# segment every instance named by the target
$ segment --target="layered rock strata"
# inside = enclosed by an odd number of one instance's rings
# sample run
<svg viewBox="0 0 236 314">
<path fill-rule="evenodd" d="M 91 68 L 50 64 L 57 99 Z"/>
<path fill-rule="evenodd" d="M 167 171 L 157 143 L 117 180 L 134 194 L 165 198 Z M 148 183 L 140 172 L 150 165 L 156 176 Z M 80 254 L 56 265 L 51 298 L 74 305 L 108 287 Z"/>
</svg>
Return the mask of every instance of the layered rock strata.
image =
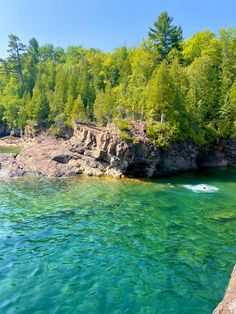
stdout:
<svg viewBox="0 0 236 314">
<path fill-rule="evenodd" d="M 105 128 L 99 128 L 84 124 L 76 124 L 74 130 L 73 136 L 68 140 L 59 139 L 46 135 L 42 135 L 36 138 L 27 145 L 18 155 L 12 154 L 0 154 L 0 177 L 15 177 L 32 174 L 37 175 L 58 177 L 57 176 L 82 174 L 82 173 L 93 176 L 109 176 L 118 178 L 123 176 L 148 178 L 172 175 L 186 171 L 204 168 L 236 165 L 236 141 L 228 140 L 213 145 L 209 145 L 199 149 L 197 145 L 184 141 L 171 144 L 167 149 L 162 149 L 155 146 L 151 142 L 142 131 L 142 125 L 137 125 L 131 129 L 129 134 L 130 140 L 123 138 L 122 133 L 115 125 L 109 125 Z"/>
</svg>

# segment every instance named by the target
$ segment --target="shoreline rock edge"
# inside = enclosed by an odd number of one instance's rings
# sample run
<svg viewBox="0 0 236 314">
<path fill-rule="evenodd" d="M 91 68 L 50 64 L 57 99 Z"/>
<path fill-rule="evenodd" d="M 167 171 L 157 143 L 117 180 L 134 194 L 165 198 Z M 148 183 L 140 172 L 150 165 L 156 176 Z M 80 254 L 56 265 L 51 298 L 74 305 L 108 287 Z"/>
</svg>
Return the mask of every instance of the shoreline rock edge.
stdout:
<svg viewBox="0 0 236 314">
<path fill-rule="evenodd" d="M 108 176 L 117 178 L 124 177 L 148 178 L 168 176 L 191 170 L 195 170 L 214 167 L 236 166 L 236 141 L 227 139 L 215 144 L 205 146 L 200 149 L 197 145 L 186 141 L 175 142 L 165 149 L 160 148 L 152 144 L 150 140 L 142 133 L 142 126 L 131 129 L 130 134 L 132 141 L 128 141 L 122 138 L 121 131 L 114 125 L 109 125 L 103 128 L 98 128 L 87 124 L 77 123 L 74 128 L 74 134 L 69 140 L 57 139 L 51 136 L 44 134 L 37 137 L 18 154 L 0 154 L 0 177 L 18 177 L 30 174 L 53 177 L 58 177 L 66 175 L 75 175 L 83 173 L 92 176 Z"/>
</svg>

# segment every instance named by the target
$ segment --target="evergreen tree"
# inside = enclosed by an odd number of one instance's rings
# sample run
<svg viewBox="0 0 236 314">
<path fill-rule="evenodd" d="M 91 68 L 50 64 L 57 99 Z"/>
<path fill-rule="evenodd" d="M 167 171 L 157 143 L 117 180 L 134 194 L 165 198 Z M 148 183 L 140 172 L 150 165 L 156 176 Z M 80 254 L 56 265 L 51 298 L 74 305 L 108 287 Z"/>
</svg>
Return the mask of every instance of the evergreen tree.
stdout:
<svg viewBox="0 0 236 314">
<path fill-rule="evenodd" d="M 221 107 L 219 117 L 219 134 L 217 134 L 221 137 L 236 137 L 236 81 L 235 81 L 230 90 L 229 95 L 229 101 L 225 102 L 223 106 Z"/>
<path fill-rule="evenodd" d="M 172 25 L 173 18 L 169 16 L 167 12 L 162 12 L 154 23 L 153 27 L 151 28 L 150 29 L 148 34 L 149 38 L 153 41 L 154 47 L 156 48 L 162 59 L 166 58 L 169 52 L 172 48 L 175 48 L 179 50 L 181 49 L 181 43 L 183 40 L 182 29 L 180 26 L 176 26 Z"/>
<path fill-rule="evenodd" d="M 147 100 L 146 89 L 147 81 L 144 75 L 144 74 L 137 70 L 129 77 L 129 83 L 127 88 L 126 97 L 126 105 L 129 116 L 133 118 L 131 119 L 135 119 L 140 120 L 138 119 L 144 120 L 147 107 Z"/>
<path fill-rule="evenodd" d="M 81 73 L 80 76 L 78 83 L 78 90 L 81 96 L 82 100 L 83 103 L 87 113 L 88 117 L 89 120 L 93 120 L 93 105 L 96 97 L 96 93 L 94 87 L 92 76 L 90 74 L 88 67 L 88 65 L 87 64 Z"/>
<path fill-rule="evenodd" d="M 153 120 L 158 121 L 162 123 L 167 120 L 168 121 L 172 115 L 175 102 L 174 93 L 174 88 L 169 71 L 168 66 L 166 61 L 163 61 L 157 68 L 154 73 L 152 78 L 149 83 L 148 89 L 149 99 L 149 115 Z"/>
<path fill-rule="evenodd" d="M 83 122 L 87 121 L 87 113 L 81 97 L 80 94 L 75 101 L 74 101 L 71 112 L 70 118 L 71 126 L 75 121 L 79 122 Z"/>
<path fill-rule="evenodd" d="M 39 61 L 39 45 L 36 39 L 35 38 L 31 38 L 29 42 L 28 48 L 27 51 L 27 55 L 25 63 L 25 70 L 26 74 L 25 75 L 27 78 L 27 90 L 29 93 L 31 98 L 33 94 L 33 87 L 34 89 L 37 73 L 37 69 L 36 67 Z"/>
<path fill-rule="evenodd" d="M 40 126 L 46 123 L 49 115 L 49 106 L 47 98 L 45 93 L 43 89 L 38 85 L 37 84 L 34 88 L 33 92 L 33 96 L 31 100 L 31 118 L 35 121 L 38 126 Z"/>
<path fill-rule="evenodd" d="M 215 135 L 217 118 L 219 107 L 218 94 L 219 96 L 219 81 L 218 70 L 216 65 L 214 61 L 208 56 L 203 56 L 196 59 L 191 65 L 188 69 L 189 87 L 187 98 L 187 110 L 191 117 L 192 121 L 192 125 L 193 133 L 199 134 L 199 143 L 204 143 L 213 139 Z M 197 140 L 194 134 L 194 140 L 197 141 Z"/>
<path fill-rule="evenodd" d="M 235 66 L 236 62 L 236 30 L 235 30 L 231 28 L 227 28 L 229 29 L 224 29 L 220 31 L 219 43 L 221 48 L 221 52 L 222 56 L 220 68 L 221 68 L 220 76 L 221 82 L 221 91 L 220 102 L 222 107 L 225 106 L 229 107 L 230 90 L 236 78 L 236 70 Z"/>
<path fill-rule="evenodd" d="M 16 35 L 12 34 L 9 35 L 9 40 L 8 47 L 9 47 L 8 51 L 10 54 L 8 60 L 8 62 L 12 71 L 16 73 L 19 77 L 21 83 L 22 93 L 23 95 L 24 91 L 24 86 L 23 67 L 23 55 L 26 49 L 25 45 L 24 45 Z"/>
<path fill-rule="evenodd" d="M 114 118 L 115 106 L 115 96 L 112 89 L 111 85 L 108 83 L 105 89 L 105 92 L 100 91 L 97 95 L 94 105 L 94 114 L 96 119 L 100 124 L 105 125 L 108 123 L 112 122 L 113 116 Z"/>
</svg>

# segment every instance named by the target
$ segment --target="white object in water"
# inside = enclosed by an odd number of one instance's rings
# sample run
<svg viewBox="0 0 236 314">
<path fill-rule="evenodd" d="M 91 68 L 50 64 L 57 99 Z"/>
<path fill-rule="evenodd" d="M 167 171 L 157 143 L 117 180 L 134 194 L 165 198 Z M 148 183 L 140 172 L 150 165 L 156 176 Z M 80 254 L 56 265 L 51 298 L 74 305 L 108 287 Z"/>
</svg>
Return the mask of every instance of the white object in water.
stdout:
<svg viewBox="0 0 236 314">
<path fill-rule="evenodd" d="M 216 187 L 205 184 L 199 184 L 197 185 L 182 185 L 186 188 L 192 190 L 192 191 L 197 193 L 200 192 L 212 193 L 217 191 L 219 189 Z"/>
</svg>

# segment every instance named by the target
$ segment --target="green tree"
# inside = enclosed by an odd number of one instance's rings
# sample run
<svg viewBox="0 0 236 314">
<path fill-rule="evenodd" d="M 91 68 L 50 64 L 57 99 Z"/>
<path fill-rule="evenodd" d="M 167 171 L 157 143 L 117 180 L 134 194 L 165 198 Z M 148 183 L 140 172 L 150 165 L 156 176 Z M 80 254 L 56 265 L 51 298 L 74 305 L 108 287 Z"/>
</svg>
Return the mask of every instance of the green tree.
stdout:
<svg viewBox="0 0 236 314">
<path fill-rule="evenodd" d="M 221 106 L 218 122 L 219 120 L 219 136 L 222 137 L 236 137 L 236 80 L 230 89 L 229 94 L 229 101 L 225 102 L 222 107 Z"/>
<path fill-rule="evenodd" d="M 34 89 L 37 73 L 37 68 L 36 68 L 39 61 L 39 45 L 36 39 L 35 38 L 31 38 L 28 45 L 27 54 L 25 62 L 25 75 L 27 83 L 27 91 L 29 92 L 30 96 L 31 98 L 33 94 L 33 87 Z"/>
<path fill-rule="evenodd" d="M 196 59 L 189 67 L 187 73 L 188 73 L 189 87 L 187 98 L 187 111 L 191 120 L 192 138 L 193 136 L 194 141 L 199 141 L 200 144 L 203 144 L 209 141 L 212 141 L 215 136 L 216 132 L 216 127 L 217 117 L 219 109 L 219 79 L 218 66 L 211 57 L 207 56 L 203 56 Z"/>
<path fill-rule="evenodd" d="M 87 121 L 87 113 L 81 97 L 80 94 L 75 101 L 74 101 L 71 112 L 69 119 L 69 125 L 71 125 L 72 126 L 75 121 L 83 122 Z"/>
<path fill-rule="evenodd" d="M 78 81 L 78 91 L 81 95 L 82 101 L 86 110 L 88 117 L 89 120 L 93 120 L 93 106 L 96 96 L 95 88 L 94 87 L 93 78 L 91 74 L 90 73 L 88 65 L 85 65 L 83 69 L 80 74 L 80 77 Z"/>
<path fill-rule="evenodd" d="M 147 80 L 143 73 L 141 71 L 135 70 L 129 78 L 129 82 L 126 93 L 126 108 L 129 115 L 133 119 L 135 119 L 140 120 L 138 119 L 144 120 L 146 112 L 147 106 L 147 97 L 146 90 Z"/>
<path fill-rule="evenodd" d="M 166 61 L 163 61 L 157 68 L 154 72 L 153 76 L 149 83 L 148 87 L 149 103 L 149 115 L 153 120 L 163 122 L 167 120 L 171 119 L 171 115 L 172 115 L 175 102 L 174 89 L 173 83 L 169 71 L 168 66 Z"/>
<path fill-rule="evenodd" d="M 187 114 L 186 105 L 186 99 L 189 87 L 188 80 L 185 69 L 179 61 L 177 56 L 172 62 L 169 67 L 169 73 L 171 78 L 174 98 L 174 104 L 171 115 L 172 117 L 172 122 L 178 127 L 181 138 L 188 139 L 189 125 L 189 118 Z"/>
<path fill-rule="evenodd" d="M 214 33 L 209 31 L 210 30 L 204 30 L 206 31 L 196 33 L 196 34 L 189 39 L 185 41 L 183 45 L 183 49 L 182 53 L 185 60 L 187 64 L 189 64 L 195 60 L 197 58 L 201 57 L 202 55 L 206 55 L 220 58 L 220 50 L 219 43 Z"/>
<path fill-rule="evenodd" d="M 105 125 L 108 123 L 112 122 L 114 116 L 115 108 L 115 101 L 116 101 L 114 92 L 110 84 L 108 83 L 105 89 L 105 92 L 101 91 L 98 93 L 94 104 L 94 112 L 95 118 L 100 124 Z"/>
<path fill-rule="evenodd" d="M 3 90 L 0 100 L 1 103 L 4 107 L 4 112 L 3 119 L 7 124 L 10 128 L 12 128 L 16 126 L 18 126 L 18 114 L 22 104 L 21 98 L 19 96 L 19 91 L 21 88 L 20 82 L 19 81 L 15 76 L 11 76 L 10 79 Z"/>
<path fill-rule="evenodd" d="M 220 71 L 221 91 L 220 102 L 222 107 L 229 107 L 230 97 L 230 90 L 236 78 L 236 66 L 235 68 L 236 62 L 236 30 L 232 28 L 227 28 L 229 29 L 224 29 L 220 30 L 219 42 L 221 49 L 221 53 L 222 57 L 220 66 L 221 72 Z"/>
<path fill-rule="evenodd" d="M 181 43 L 183 40 L 182 32 L 182 28 L 180 26 L 176 26 L 172 25 L 173 18 L 169 16 L 167 12 L 162 12 L 154 23 L 154 24 L 152 28 L 151 27 L 148 34 L 149 38 L 153 41 L 154 47 L 156 48 L 160 55 L 162 59 L 166 58 L 169 52 L 172 48 L 176 48 L 178 50 L 182 49 L 181 48 Z"/>
<path fill-rule="evenodd" d="M 11 70 L 16 73 L 19 77 L 21 83 L 22 93 L 23 95 L 24 91 L 24 86 L 23 67 L 23 55 L 26 49 L 25 45 L 24 45 L 16 35 L 12 34 L 9 35 L 8 51 L 10 54 L 8 60 L 8 62 L 10 65 Z"/>
<path fill-rule="evenodd" d="M 31 106 L 30 104 L 31 110 L 31 118 L 36 122 L 38 126 L 40 126 L 46 123 L 49 115 L 49 106 L 47 98 L 42 86 L 38 85 L 37 84 L 34 88 L 33 92 L 33 96 L 31 100 Z"/>
</svg>

